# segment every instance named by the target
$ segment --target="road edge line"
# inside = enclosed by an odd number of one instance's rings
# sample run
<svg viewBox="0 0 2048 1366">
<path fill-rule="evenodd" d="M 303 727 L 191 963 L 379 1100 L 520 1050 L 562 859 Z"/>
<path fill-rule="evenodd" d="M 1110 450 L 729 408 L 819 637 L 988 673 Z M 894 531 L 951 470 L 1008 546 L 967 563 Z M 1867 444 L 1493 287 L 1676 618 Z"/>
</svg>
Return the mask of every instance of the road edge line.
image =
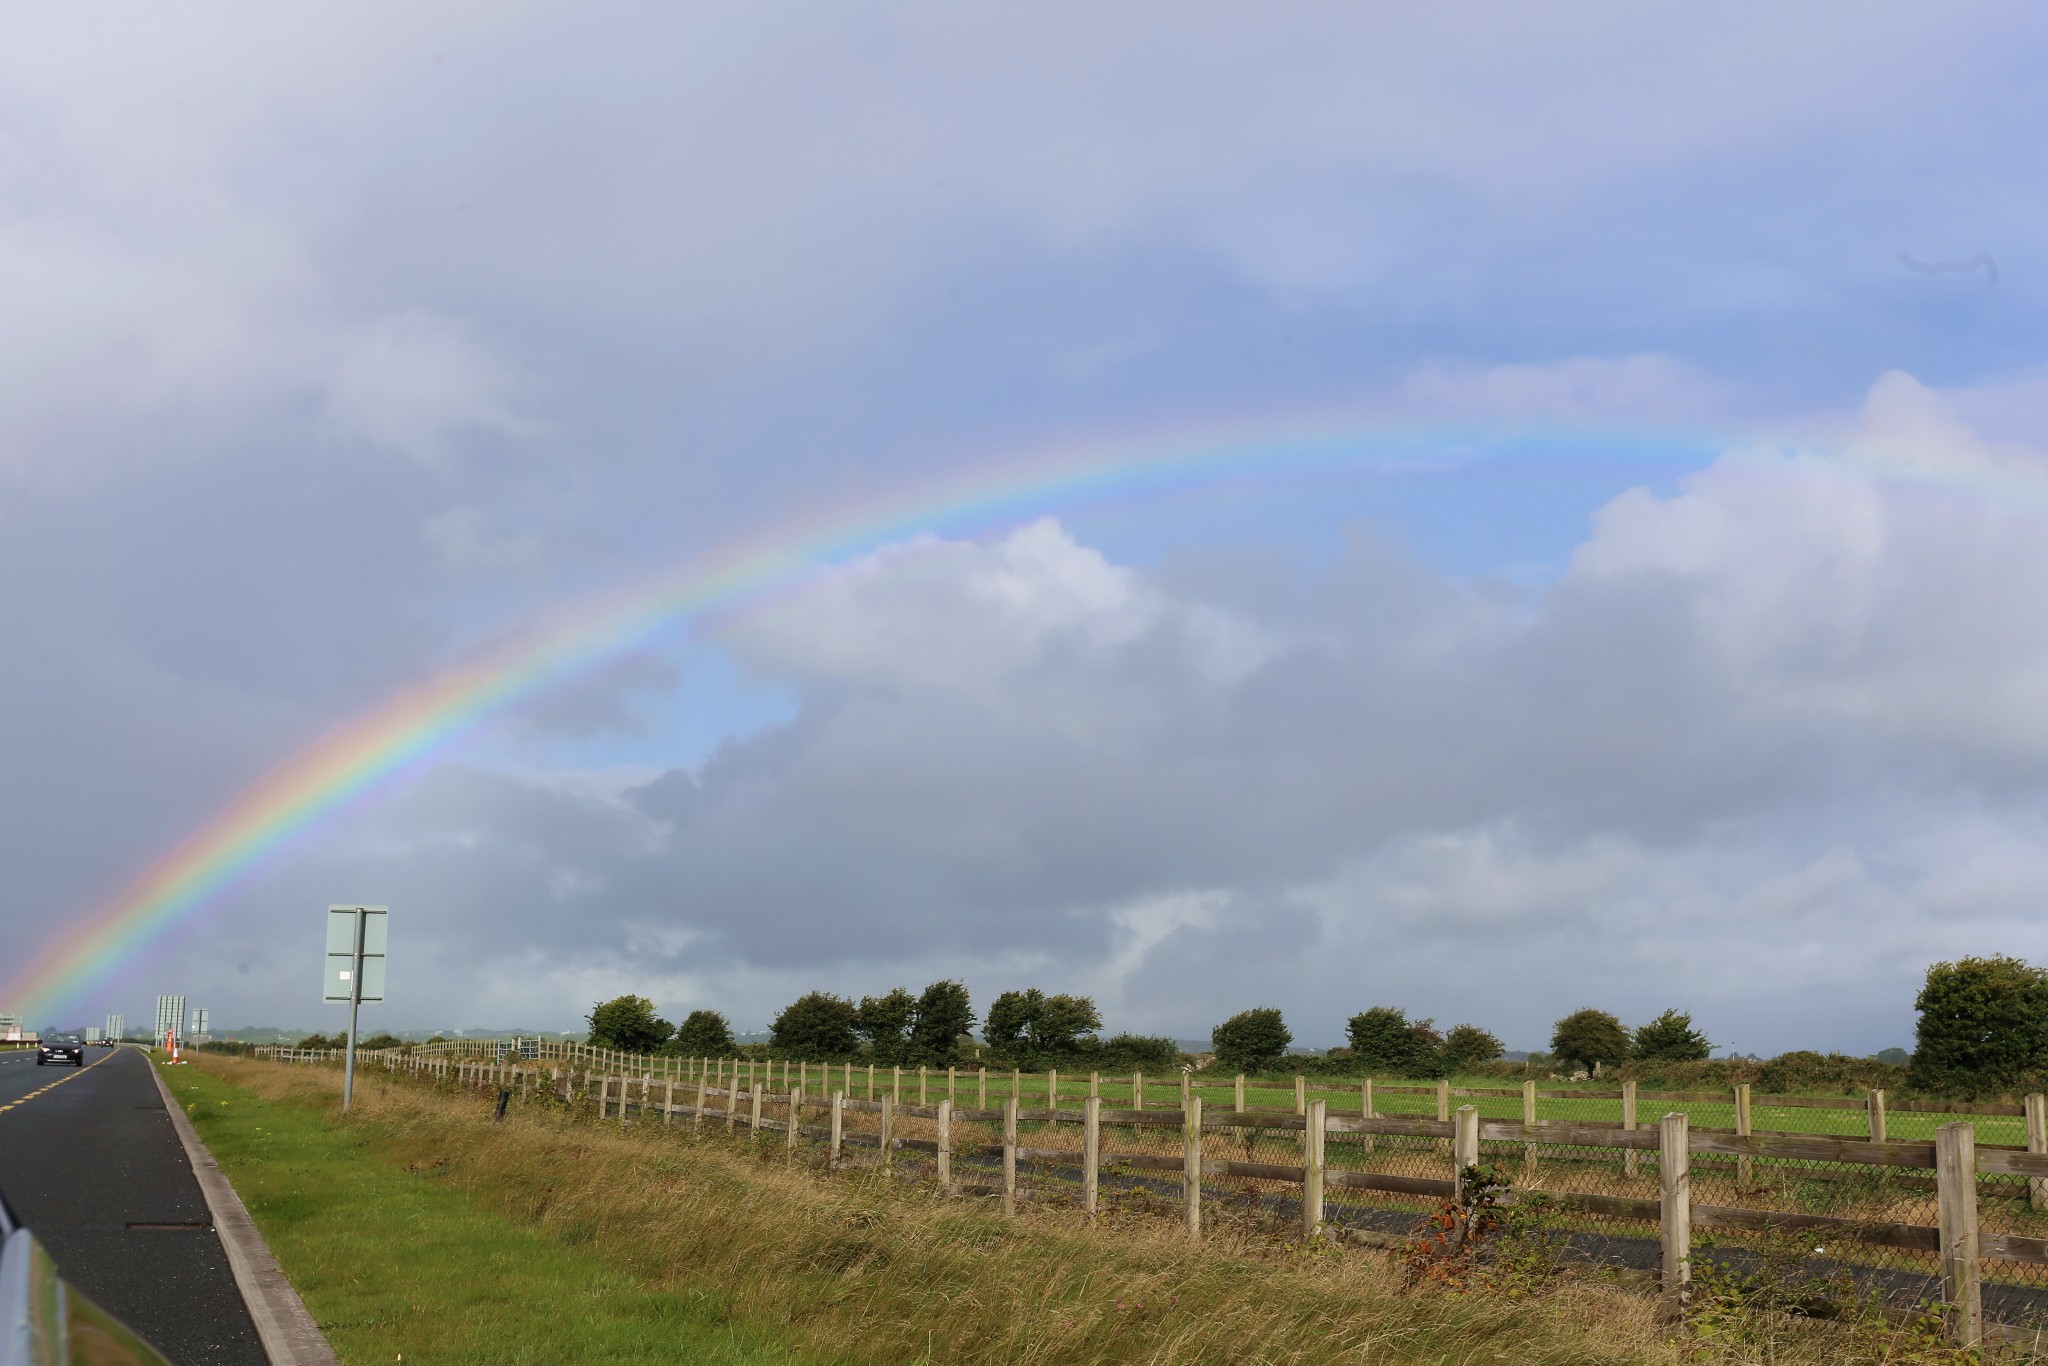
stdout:
<svg viewBox="0 0 2048 1366">
<path fill-rule="evenodd" d="M 272 1366 L 339 1366 L 339 1360 L 300 1297 L 281 1270 L 241 1200 L 192 1125 L 183 1108 L 169 1090 L 153 1059 L 145 1051 L 141 1056 L 159 1092 L 204 1197 L 236 1283 Z"/>
</svg>

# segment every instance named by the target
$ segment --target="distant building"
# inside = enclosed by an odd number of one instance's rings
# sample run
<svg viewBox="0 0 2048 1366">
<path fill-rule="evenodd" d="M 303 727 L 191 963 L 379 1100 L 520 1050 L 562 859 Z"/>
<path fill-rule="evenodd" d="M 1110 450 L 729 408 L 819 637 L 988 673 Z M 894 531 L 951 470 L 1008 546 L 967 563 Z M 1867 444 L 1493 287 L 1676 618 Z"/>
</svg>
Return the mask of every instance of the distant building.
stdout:
<svg viewBox="0 0 2048 1366">
<path fill-rule="evenodd" d="M 20 1041 L 23 1037 L 23 1025 L 22 1016 L 0 1012 L 0 1040 L 11 1041 Z"/>
<path fill-rule="evenodd" d="M 85 1041 L 89 1043 L 96 1043 L 100 1041 L 101 1037 L 101 1030 L 97 1027 L 87 1027 L 85 1034 Z"/>
<path fill-rule="evenodd" d="M 103 1038 L 117 1041 L 123 1038 L 125 1029 L 125 1016 L 119 1012 L 106 1016 Z"/>
<path fill-rule="evenodd" d="M 185 1032 L 186 998 L 182 995 L 160 995 L 156 1003 L 156 1023 L 152 1038 L 159 1043 L 169 1034 L 182 1038 Z"/>
</svg>

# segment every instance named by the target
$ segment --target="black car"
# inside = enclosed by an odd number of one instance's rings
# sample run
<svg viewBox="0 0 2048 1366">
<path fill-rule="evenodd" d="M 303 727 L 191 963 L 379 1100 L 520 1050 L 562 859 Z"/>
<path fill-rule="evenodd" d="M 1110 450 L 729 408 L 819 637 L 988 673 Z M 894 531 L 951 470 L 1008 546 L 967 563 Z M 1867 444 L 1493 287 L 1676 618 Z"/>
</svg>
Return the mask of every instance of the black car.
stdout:
<svg viewBox="0 0 2048 1366">
<path fill-rule="evenodd" d="M 37 1061 L 38 1067 L 53 1062 L 68 1062 L 79 1066 L 83 1065 L 84 1043 L 77 1035 L 56 1034 L 45 1037 L 40 1043 Z"/>
</svg>

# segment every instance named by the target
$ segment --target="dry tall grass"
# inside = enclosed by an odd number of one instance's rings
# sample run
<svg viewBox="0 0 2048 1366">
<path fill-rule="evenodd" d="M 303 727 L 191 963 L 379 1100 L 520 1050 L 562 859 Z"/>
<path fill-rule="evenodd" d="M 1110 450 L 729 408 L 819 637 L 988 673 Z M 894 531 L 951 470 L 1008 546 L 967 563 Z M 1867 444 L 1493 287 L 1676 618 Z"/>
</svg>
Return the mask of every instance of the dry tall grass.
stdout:
<svg viewBox="0 0 2048 1366">
<path fill-rule="evenodd" d="M 460 1188 L 475 1203 L 542 1226 L 567 1243 L 589 1246 L 593 1278 L 613 1267 L 660 1286 L 718 1288 L 741 1318 L 784 1325 L 820 1359 L 851 1362 L 1224 1362 L 1611 1363 L 1888 1361 L 1929 1360 L 1918 1346 L 1789 1322 L 1706 1341 L 1659 1327 L 1647 1296 L 1569 1279 L 1520 1297 L 1403 1293 L 1390 1255 L 1366 1249 L 1307 1248 L 1290 1238 L 1228 1228 L 1194 1248 L 1172 1220 L 1126 1214 L 1093 1226 L 1071 1211 L 1035 1208 L 1008 1220 L 984 1201 L 953 1199 L 872 1174 L 829 1174 L 787 1157 L 782 1147 L 647 1125 L 624 1130 L 538 1102 L 492 1125 L 488 1098 L 371 1074 L 359 1080 L 355 1111 L 339 1116 L 337 1072 L 207 1056 L 201 1066 L 266 1101 L 324 1109 L 357 1133 L 370 1159 L 403 1165 Z"/>
</svg>

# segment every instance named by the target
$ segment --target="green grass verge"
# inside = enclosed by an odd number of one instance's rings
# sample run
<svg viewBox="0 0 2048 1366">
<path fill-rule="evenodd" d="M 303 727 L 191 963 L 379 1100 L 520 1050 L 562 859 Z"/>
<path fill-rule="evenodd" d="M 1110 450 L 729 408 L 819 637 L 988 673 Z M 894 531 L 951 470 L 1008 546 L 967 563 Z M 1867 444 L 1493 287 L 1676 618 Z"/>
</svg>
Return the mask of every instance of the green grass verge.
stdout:
<svg viewBox="0 0 2048 1366">
<path fill-rule="evenodd" d="M 652 1285 L 605 1263 L 594 1251 L 476 1206 L 464 1193 L 383 1154 L 375 1129 L 338 1126 L 332 1117 L 309 1108 L 267 1100 L 193 1067 L 165 1074 L 201 1136 L 244 1201 L 285 1272 L 345 1363 L 494 1363 L 788 1362 L 807 1359 L 769 1330 L 732 1318 L 721 1296 L 700 1288 Z"/>
</svg>

